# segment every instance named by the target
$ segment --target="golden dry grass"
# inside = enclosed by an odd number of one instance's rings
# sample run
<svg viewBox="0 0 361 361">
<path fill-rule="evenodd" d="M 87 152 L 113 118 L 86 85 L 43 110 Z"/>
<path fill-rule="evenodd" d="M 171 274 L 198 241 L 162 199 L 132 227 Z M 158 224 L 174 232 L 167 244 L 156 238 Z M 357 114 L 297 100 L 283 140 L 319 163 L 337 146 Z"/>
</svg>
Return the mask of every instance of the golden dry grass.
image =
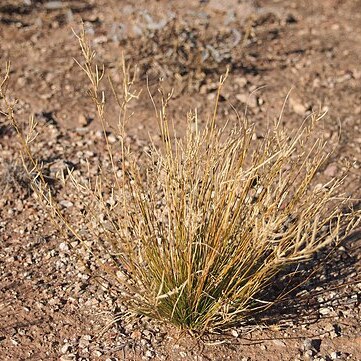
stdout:
<svg viewBox="0 0 361 361">
<path fill-rule="evenodd" d="M 278 119 L 262 140 L 254 140 L 254 127 L 244 118 L 232 129 L 217 126 L 218 97 L 211 117 L 202 127 L 196 111 L 188 114 L 186 136 L 180 140 L 173 136 L 174 131 L 167 115 L 167 106 L 170 95 L 163 95 L 160 108 L 157 114 L 162 143 L 159 147 L 152 143 L 150 156 L 140 165 L 125 144 L 125 125 L 129 118 L 128 105 L 137 99 L 139 94 L 133 90 L 133 81 L 128 69 L 123 62 L 123 85 L 119 94 L 110 80 L 119 108 L 118 135 L 120 154 L 115 154 L 107 139 L 106 100 L 100 87 L 105 70 L 94 65 L 94 54 L 82 32 L 78 37 L 84 61 L 78 63 L 90 80 L 89 93 L 95 104 L 104 133 L 112 170 L 103 169 L 97 179 L 81 182 L 71 173 L 63 181 L 66 186 L 74 186 L 82 203 L 81 221 L 83 233 L 61 212 L 42 174 L 42 169 L 31 154 L 31 142 L 37 137 L 33 119 L 26 134 L 21 130 L 13 111 L 14 105 L 6 95 L 7 74 L 2 84 L 0 94 L 5 104 L 4 112 L 19 134 L 22 145 L 22 157 L 39 200 L 47 206 L 50 214 L 59 228 L 89 247 L 88 239 L 96 240 L 97 250 L 89 248 L 102 268 L 119 288 L 119 298 L 135 311 L 176 325 L 181 328 L 203 332 L 227 327 L 273 304 L 257 297 L 274 283 L 274 278 L 285 266 L 305 261 L 321 249 L 340 240 L 359 223 L 360 216 L 351 210 L 344 212 L 348 199 L 339 200 L 343 177 L 316 186 L 317 172 L 327 159 L 324 139 L 311 137 L 323 115 L 314 115 L 305 121 L 301 128 L 291 133 L 282 128 Z M 225 80 L 222 76 L 219 86 L 218 96 Z"/>
</svg>

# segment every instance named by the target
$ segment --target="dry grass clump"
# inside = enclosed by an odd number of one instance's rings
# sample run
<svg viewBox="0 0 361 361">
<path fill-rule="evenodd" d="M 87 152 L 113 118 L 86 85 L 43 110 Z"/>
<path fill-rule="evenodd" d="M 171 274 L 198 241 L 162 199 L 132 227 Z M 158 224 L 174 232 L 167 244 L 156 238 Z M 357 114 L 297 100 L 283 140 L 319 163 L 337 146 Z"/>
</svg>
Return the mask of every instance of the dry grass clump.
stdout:
<svg viewBox="0 0 361 361">
<path fill-rule="evenodd" d="M 207 31 L 208 26 L 203 24 L 194 24 L 190 25 L 185 21 L 176 19 L 165 25 L 162 29 L 154 31 L 142 36 L 138 41 L 138 45 L 135 49 L 133 41 L 128 44 L 127 58 L 132 60 L 136 59 L 137 64 L 143 77 L 157 74 L 155 77 L 174 78 L 186 80 L 185 87 L 189 90 L 197 90 L 202 82 L 212 74 L 219 74 L 225 71 L 227 64 L 237 63 L 236 55 L 240 58 L 239 54 L 234 54 L 237 47 L 246 41 L 248 35 L 236 29 L 213 32 Z"/>
<path fill-rule="evenodd" d="M 269 32 L 279 33 L 280 21 L 274 14 L 267 14 L 253 14 L 241 19 L 234 19 L 226 26 L 222 25 L 226 19 L 218 18 L 217 25 L 211 23 L 210 19 L 199 14 L 185 14 L 180 18 L 171 17 L 158 23 L 153 22 L 152 17 L 148 17 L 148 27 L 138 29 L 142 34 L 138 36 L 126 38 L 122 42 L 126 50 L 126 60 L 137 63 L 141 78 L 159 79 L 160 77 L 174 81 L 176 95 L 186 92 L 199 91 L 202 85 L 209 83 L 215 84 L 219 75 L 224 73 L 228 67 L 234 72 L 241 70 L 254 71 L 252 64 L 246 59 L 248 51 L 245 51 L 246 47 L 253 46 L 262 41 L 268 41 Z M 145 19 L 138 19 L 137 23 L 143 23 Z M 266 32 L 264 24 L 269 25 Z"/>
<path fill-rule="evenodd" d="M 42 202 L 46 204 L 57 224 L 70 236 L 82 242 L 96 258 L 99 265 L 120 288 L 119 297 L 137 312 L 166 321 L 188 330 L 207 331 L 227 327 L 241 320 L 246 320 L 249 314 L 270 307 L 271 303 L 257 297 L 271 286 L 275 276 L 288 265 L 305 261 L 325 246 L 338 241 L 359 222 L 360 217 L 352 212 L 342 213 L 346 200 L 340 201 L 339 194 L 343 179 L 333 179 L 325 184 L 315 186 L 317 171 L 326 162 L 325 143 L 320 137 L 310 142 L 310 136 L 323 115 L 310 117 L 300 129 L 291 133 L 282 128 L 278 120 L 262 140 L 254 140 L 254 127 L 244 119 L 230 131 L 217 125 L 217 100 L 212 117 L 201 127 L 197 112 L 188 113 L 186 137 L 177 139 L 166 113 L 170 95 L 163 96 L 158 118 L 162 141 L 160 146 L 152 145 L 147 161 L 140 165 L 125 143 L 125 124 L 129 118 L 127 107 L 139 94 L 132 90 L 133 83 L 128 70 L 123 63 L 123 89 L 119 95 L 112 84 L 120 110 L 118 129 L 119 141 L 119 153 L 114 152 L 105 137 L 112 169 L 102 169 L 98 178 L 84 182 L 76 178 L 70 170 L 65 185 L 74 185 L 82 207 L 80 227 L 63 215 L 45 181 L 40 167 L 32 158 L 30 146 L 35 134 L 35 123 L 31 122 L 30 132 L 25 137 L 16 121 L 11 104 L 3 92 L 9 118 L 21 136 L 23 144 L 23 158 L 32 160 L 32 169 L 26 168 L 29 174 L 36 173 L 32 185 Z M 94 55 L 82 33 L 79 40 L 84 58 L 81 66 L 90 79 L 89 93 L 94 101 L 105 136 L 107 127 L 104 94 L 100 89 L 104 71 L 94 64 Z M 225 79 L 220 80 L 218 96 Z"/>
</svg>

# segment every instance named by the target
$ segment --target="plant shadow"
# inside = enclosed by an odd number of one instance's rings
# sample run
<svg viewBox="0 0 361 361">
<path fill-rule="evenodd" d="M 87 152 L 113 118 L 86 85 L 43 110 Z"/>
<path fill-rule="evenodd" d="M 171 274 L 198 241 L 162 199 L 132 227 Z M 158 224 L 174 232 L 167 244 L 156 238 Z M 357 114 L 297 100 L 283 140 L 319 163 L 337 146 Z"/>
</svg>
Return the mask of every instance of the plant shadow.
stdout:
<svg viewBox="0 0 361 361">
<path fill-rule="evenodd" d="M 355 303 L 359 302 L 357 298 L 353 297 L 354 291 L 351 286 L 361 281 L 357 275 L 360 267 L 358 260 L 361 243 L 361 231 L 359 227 L 346 237 L 338 245 L 327 248 L 315 254 L 313 258 L 304 263 L 286 267 L 270 282 L 270 286 L 258 295 L 258 299 L 269 302 L 271 307 L 266 308 L 247 319 L 247 326 L 256 325 L 297 325 L 314 323 L 323 316 L 330 317 L 336 313 L 342 313 L 342 306 L 351 306 Z M 353 206 L 355 210 L 361 209 L 361 202 Z"/>
</svg>

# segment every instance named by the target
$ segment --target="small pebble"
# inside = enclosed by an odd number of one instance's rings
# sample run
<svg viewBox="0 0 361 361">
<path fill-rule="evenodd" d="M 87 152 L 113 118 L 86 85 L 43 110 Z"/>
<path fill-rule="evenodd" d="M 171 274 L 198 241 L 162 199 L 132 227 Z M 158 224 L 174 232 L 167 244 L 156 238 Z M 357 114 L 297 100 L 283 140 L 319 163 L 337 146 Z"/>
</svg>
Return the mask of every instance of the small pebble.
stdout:
<svg viewBox="0 0 361 361">
<path fill-rule="evenodd" d="M 62 200 L 58 203 L 61 205 L 66 208 L 69 208 L 73 206 L 73 203 L 70 201 L 64 200 Z"/>
<path fill-rule="evenodd" d="M 61 1 L 49 1 L 44 4 L 45 9 L 50 10 L 58 10 L 64 8 L 65 4 Z"/>
<path fill-rule="evenodd" d="M 86 116 L 82 113 L 80 113 L 78 119 L 79 124 L 83 126 L 87 126 L 88 124 L 88 120 Z"/>
<path fill-rule="evenodd" d="M 109 143 L 113 144 L 114 143 L 118 140 L 117 139 L 114 135 L 110 134 L 108 137 L 108 139 Z"/>
<path fill-rule="evenodd" d="M 66 343 L 67 344 L 63 344 L 65 345 L 61 348 L 61 353 L 63 354 L 67 353 L 70 347 L 70 345 Z"/>
<path fill-rule="evenodd" d="M 154 352 L 150 350 L 148 350 L 145 352 L 145 356 L 149 358 L 153 358 L 154 356 Z"/>
<path fill-rule="evenodd" d="M 65 252 L 69 251 L 69 247 L 67 243 L 63 242 L 59 244 L 59 247 L 60 251 Z"/>
<path fill-rule="evenodd" d="M 327 315 L 332 311 L 328 308 L 324 307 L 322 308 L 320 308 L 319 313 L 322 315 Z"/>
<path fill-rule="evenodd" d="M 290 104 L 294 112 L 299 115 L 304 115 L 306 113 L 307 109 L 304 105 L 297 101 L 291 98 L 290 100 Z"/>
</svg>

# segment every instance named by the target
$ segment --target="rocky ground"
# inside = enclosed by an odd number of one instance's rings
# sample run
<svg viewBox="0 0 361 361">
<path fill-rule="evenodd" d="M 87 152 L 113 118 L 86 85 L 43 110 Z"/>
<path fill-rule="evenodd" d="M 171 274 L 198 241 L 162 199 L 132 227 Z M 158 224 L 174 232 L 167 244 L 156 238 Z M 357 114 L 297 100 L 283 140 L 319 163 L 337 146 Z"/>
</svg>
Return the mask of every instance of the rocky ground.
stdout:
<svg viewBox="0 0 361 361">
<path fill-rule="evenodd" d="M 78 31 L 81 20 L 97 54 L 97 61 L 104 63 L 117 84 L 119 59 L 123 52 L 128 63 L 138 65 L 137 87 L 144 88 L 144 81 L 148 77 L 151 92 L 155 91 L 161 76 L 165 88 L 175 88 L 170 110 L 176 124 L 181 130 L 188 109 L 197 107 L 200 114 L 208 113 L 215 96 L 217 79 L 229 66 L 231 74 L 221 95 L 221 119 L 232 118 L 231 104 L 241 113 L 245 112 L 261 134 L 280 112 L 286 96 L 292 88 L 282 119 L 285 127 L 297 128 L 312 110 L 328 111 L 322 131 L 334 153 L 320 174 L 320 180 L 342 172 L 346 159 L 352 163 L 344 193 L 357 200 L 361 194 L 361 70 L 359 59 L 361 48 L 361 0 L 292 1 L 276 0 L 179 1 L 91 0 L 55 1 L 35 0 L 2 0 L 0 4 L 0 60 L 3 66 L 9 58 L 12 64 L 10 91 L 19 101 L 15 111 L 24 125 L 29 114 L 34 114 L 39 126 L 39 138 L 34 147 L 37 157 L 45 164 L 50 180 L 56 172 L 69 166 L 81 175 L 85 173 L 87 158 L 95 174 L 98 163 L 107 166 L 104 143 L 92 104 L 86 93 L 86 78 L 72 58 L 80 58 L 78 45 L 71 29 Z M 272 311 L 224 334 L 195 339 L 148 319 L 130 319 L 107 282 L 101 286 L 72 250 L 76 242 L 67 243 L 52 225 L 46 212 L 36 202 L 20 164 L 16 136 L 0 116 L 0 360 L 307 360 L 361 360 L 361 325 L 360 232 L 355 232 L 323 262 L 313 278 Z M 135 109 L 136 115 L 128 125 L 128 142 L 140 153 L 148 146 L 148 133 L 156 137 L 157 131 L 152 104 L 145 89 Z M 53 184 L 61 205 L 70 215 L 78 206 L 59 184 Z M 110 99 L 108 115 L 111 122 L 116 120 L 115 102 Z M 109 142 L 116 141 L 110 131 Z"/>
</svg>

